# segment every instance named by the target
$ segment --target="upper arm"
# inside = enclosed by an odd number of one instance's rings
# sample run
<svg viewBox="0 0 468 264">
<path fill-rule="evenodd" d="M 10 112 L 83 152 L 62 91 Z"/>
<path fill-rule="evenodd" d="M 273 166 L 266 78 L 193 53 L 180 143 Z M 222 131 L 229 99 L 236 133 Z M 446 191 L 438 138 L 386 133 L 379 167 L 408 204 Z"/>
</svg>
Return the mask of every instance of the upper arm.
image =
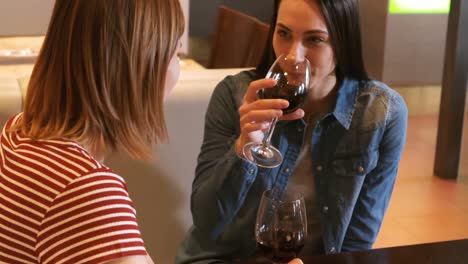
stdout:
<svg viewBox="0 0 468 264">
<path fill-rule="evenodd" d="M 211 97 L 205 117 L 204 137 L 200 153 L 198 157 L 198 162 L 196 170 L 196 182 L 201 178 L 202 180 L 205 172 L 213 167 L 219 159 L 224 157 L 226 153 L 230 150 L 239 134 L 239 124 L 238 103 L 232 92 L 233 88 L 236 84 L 232 79 L 228 77 L 217 85 Z"/>
<path fill-rule="evenodd" d="M 396 178 L 400 160 L 406 139 L 407 119 L 407 109 L 403 99 L 399 96 L 393 97 L 392 109 L 390 109 L 386 122 L 385 128 L 379 148 L 379 158 L 376 167 L 367 174 L 357 200 L 353 213 L 345 238 L 342 251 L 362 250 L 370 248 L 374 242 L 377 235 L 390 200 Z"/>
<path fill-rule="evenodd" d="M 205 119 L 205 129 L 203 143 L 198 158 L 194 181 L 192 185 L 191 202 L 191 209 L 194 226 L 211 237 L 218 237 L 227 223 L 231 222 L 242 205 L 247 193 L 256 177 L 256 170 L 252 164 L 239 158 L 234 149 L 235 142 L 240 133 L 238 108 L 242 97 L 242 93 L 245 83 L 240 82 L 234 77 L 228 77 L 215 88 L 209 104 Z"/>
<path fill-rule="evenodd" d="M 134 206 L 128 195 L 126 187 L 122 178 L 110 172 L 97 172 L 86 176 L 80 177 L 69 183 L 63 191 L 55 197 L 43 219 L 37 239 L 36 250 L 42 263 L 55 263 L 59 261 L 76 263 L 85 262 L 98 263 L 129 256 L 146 256 L 147 254 L 138 226 Z"/>
<path fill-rule="evenodd" d="M 405 103 L 402 97 L 398 95 L 392 97 L 392 101 L 391 108 L 386 121 L 386 125 L 382 140 L 380 147 L 382 159 L 386 161 L 396 160 L 399 161 L 403 150 L 406 139 L 407 126 L 408 118 L 408 111 Z"/>
</svg>

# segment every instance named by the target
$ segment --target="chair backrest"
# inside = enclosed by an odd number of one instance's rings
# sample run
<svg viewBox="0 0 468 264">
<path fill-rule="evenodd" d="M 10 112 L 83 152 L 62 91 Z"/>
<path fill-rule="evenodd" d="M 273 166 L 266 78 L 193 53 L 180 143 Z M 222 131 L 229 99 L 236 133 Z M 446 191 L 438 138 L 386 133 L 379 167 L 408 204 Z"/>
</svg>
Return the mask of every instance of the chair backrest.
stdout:
<svg viewBox="0 0 468 264">
<path fill-rule="evenodd" d="M 267 38 L 269 29 L 269 25 L 251 16 L 224 6 L 220 6 L 218 11 L 218 15 L 215 35 L 212 46 L 209 60 L 207 68 L 229 68 L 256 67 L 262 55 Z"/>
</svg>

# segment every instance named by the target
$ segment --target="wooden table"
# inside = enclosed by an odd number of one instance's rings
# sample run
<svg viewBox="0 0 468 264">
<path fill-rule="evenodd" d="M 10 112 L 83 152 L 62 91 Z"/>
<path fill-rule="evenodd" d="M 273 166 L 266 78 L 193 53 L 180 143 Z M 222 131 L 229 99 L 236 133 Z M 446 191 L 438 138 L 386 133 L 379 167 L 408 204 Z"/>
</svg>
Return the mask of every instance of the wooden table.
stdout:
<svg viewBox="0 0 468 264">
<path fill-rule="evenodd" d="M 458 240 L 442 242 L 423 244 L 403 246 L 370 250 L 328 255 L 311 256 L 301 256 L 301 258 L 305 264 L 381 264 L 464 264 L 468 264 L 468 239 L 463 240 Z M 253 261 L 247 261 L 246 263 L 260 263 Z M 302 255 L 306 255 L 306 252 L 301 252 Z"/>
</svg>

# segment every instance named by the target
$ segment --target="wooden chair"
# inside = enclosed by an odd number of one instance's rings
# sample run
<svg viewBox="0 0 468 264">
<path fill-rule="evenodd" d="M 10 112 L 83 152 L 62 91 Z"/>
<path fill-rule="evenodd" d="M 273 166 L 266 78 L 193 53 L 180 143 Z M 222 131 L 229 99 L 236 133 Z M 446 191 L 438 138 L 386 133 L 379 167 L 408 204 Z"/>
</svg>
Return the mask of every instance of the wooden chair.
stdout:
<svg viewBox="0 0 468 264">
<path fill-rule="evenodd" d="M 256 67 L 262 55 L 267 38 L 269 29 L 269 25 L 251 16 L 224 6 L 220 6 L 218 11 L 218 15 L 216 29 L 209 60 L 207 68 L 229 68 Z"/>
</svg>

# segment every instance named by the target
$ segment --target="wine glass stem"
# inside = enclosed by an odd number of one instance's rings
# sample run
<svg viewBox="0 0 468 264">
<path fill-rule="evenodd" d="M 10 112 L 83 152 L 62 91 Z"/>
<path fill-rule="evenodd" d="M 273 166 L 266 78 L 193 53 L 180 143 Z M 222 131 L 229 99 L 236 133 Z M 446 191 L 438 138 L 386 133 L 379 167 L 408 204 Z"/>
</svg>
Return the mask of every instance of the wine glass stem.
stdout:
<svg viewBox="0 0 468 264">
<path fill-rule="evenodd" d="M 270 141 L 278 119 L 276 116 L 272 121 L 266 136 L 264 137 L 263 142 L 262 141 L 263 146 L 268 147 L 270 146 Z"/>
</svg>

